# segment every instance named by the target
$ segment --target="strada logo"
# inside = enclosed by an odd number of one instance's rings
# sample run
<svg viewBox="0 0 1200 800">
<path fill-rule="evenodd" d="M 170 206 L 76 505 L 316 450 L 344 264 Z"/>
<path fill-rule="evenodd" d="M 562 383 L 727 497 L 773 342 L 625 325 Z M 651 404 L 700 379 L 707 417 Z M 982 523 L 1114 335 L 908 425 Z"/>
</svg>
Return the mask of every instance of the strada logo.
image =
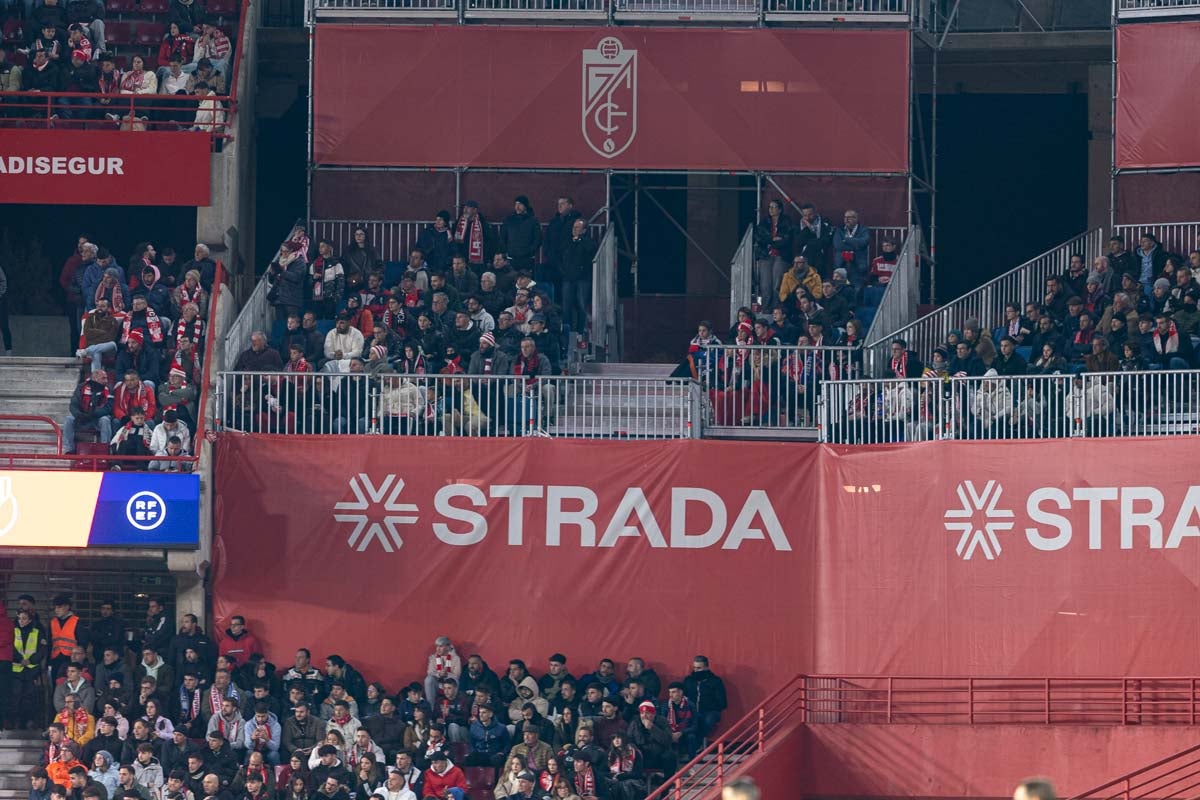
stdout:
<svg viewBox="0 0 1200 800">
<path fill-rule="evenodd" d="M 335 503 L 335 511 L 356 511 L 369 512 L 381 503 L 384 513 L 382 521 L 371 519 L 369 513 L 349 514 L 334 514 L 334 521 L 354 523 L 354 527 L 349 536 L 347 543 L 350 548 L 364 553 L 372 541 L 378 541 L 384 551 L 388 553 L 394 552 L 402 547 L 403 541 L 396 527 L 397 524 L 414 524 L 416 520 L 417 505 L 397 502 L 406 482 L 392 474 L 386 475 L 377 488 L 367 474 L 360 474 L 349 479 L 349 487 L 355 497 L 354 501 Z M 399 514 L 385 512 L 405 512 Z"/>
<path fill-rule="evenodd" d="M 986 482 L 981 493 L 977 491 L 972 481 L 964 481 L 957 486 L 957 494 L 962 507 L 946 511 L 944 516 L 946 529 L 960 533 L 956 548 L 957 556 L 969 561 L 977 547 L 988 560 L 994 560 L 1001 552 L 1001 545 L 996 535 L 997 531 L 1007 531 L 1013 529 L 1013 511 L 996 508 L 1003 490 L 995 480 Z M 982 525 L 976 524 L 976 518 L 982 512 Z"/>
<path fill-rule="evenodd" d="M 452 482 L 435 491 L 429 529 L 437 540 L 450 546 L 471 546 L 483 541 L 499 515 L 510 546 L 525 546 L 528 535 L 550 548 L 577 543 L 579 547 L 614 547 L 622 538 L 643 539 L 651 548 L 704 549 L 719 545 L 722 550 L 738 550 L 746 541 L 763 540 L 780 552 L 793 550 L 766 491 L 753 489 L 731 509 L 719 494 L 699 487 L 676 487 L 669 489 L 669 499 L 654 508 L 641 487 L 628 487 L 615 505 L 604 504 L 596 492 L 584 486 L 492 485 Z M 398 502 L 406 482 L 391 473 L 378 482 L 361 472 L 347 482 L 354 500 L 335 503 L 334 521 L 355 524 L 346 543 L 355 551 L 366 552 L 374 540 L 388 553 L 396 552 L 404 544 L 396 526 L 417 524 L 418 505 Z"/>
<path fill-rule="evenodd" d="M 1170 503 L 1159 488 L 1146 486 L 1119 487 L 1037 488 L 1029 493 L 1023 506 L 1027 523 L 1023 529 L 1026 541 L 1037 551 L 1050 552 L 1061 550 L 1071 544 L 1078 525 L 1087 527 L 1087 549 L 1094 550 L 1116 547 L 1125 551 L 1141 547 L 1152 549 L 1178 549 L 1186 538 L 1200 538 L 1200 486 L 1189 486 L 1183 496 Z M 960 507 L 947 510 L 944 515 L 945 530 L 960 533 L 955 551 L 963 560 L 969 560 L 978 548 L 989 561 L 1001 554 L 1001 544 L 995 533 L 1014 529 L 1016 523 L 1014 512 L 998 507 L 1003 488 L 995 481 L 988 481 L 979 491 L 971 481 L 964 481 L 955 488 Z"/>
</svg>

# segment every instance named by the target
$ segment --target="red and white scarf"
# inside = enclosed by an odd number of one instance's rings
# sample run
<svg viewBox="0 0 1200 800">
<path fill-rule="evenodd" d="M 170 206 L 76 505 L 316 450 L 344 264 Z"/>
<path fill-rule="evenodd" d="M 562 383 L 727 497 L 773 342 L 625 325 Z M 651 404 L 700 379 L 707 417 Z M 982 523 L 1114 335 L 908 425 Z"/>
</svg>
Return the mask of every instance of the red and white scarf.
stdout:
<svg viewBox="0 0 1200 800">
<path fill-rule="evenodd" d="M 289 360 L 285 366 L 283 371 L 290 373 L 308 373 L 312 371 L 311 366 L 307 360 L 303 357 L 302 357 L 296 361 Z"/>
<path fill-rule="evenodd" d="M 64 707 L 55 720 L 64 726 L 67 732 L 67 738 L 76 742 L 88 732 L 89 716 L 86 710 L 78 707 L 73 713 Z"/>
<path fill-rule="evenodd" d="M 124 75 L 121 81 L 121 87 L 122 91 L 132 93 L 137 93 L 142 89 L 147 73 L 144 71 L 131 70 Z"/>
<path fill-rule="evenodd" d="M 468 243 L 467 254 L 468 263 L 475 264 L 482 264 L 484 257 L 484 238 L 482 222 L 478 214 L 468 220 L 464 215 L 458 222 L 455 233 L 455 241 Z M 469 234 L 467 229 L 468 221 L 470 225 Z"/>
<path fill-rule="evenodd" d="M 163 334 L 161 321 L 152 308 L 145 309 L 147 328 L 149 332 L 151 341 L 157 344 L 161 344 L 163 340 Z M 121 340 L 122 344 L 127 344 L 132 324 L 132 314 L 125 316 L 123 324 L 123 331 Z"/>
<path fill-rule="evenodd" d="M 902 378 L 907 377 L 907 364 L 908 354 L 905 350 L 900 356 L 893 357 L 891 361 L 891 369 L 895 377 Z"/>
<path fill-rule="evenodd" d="M 609 755 L 609 766 L 610 772 L 614 775 L 618 775 L 632 772 L 636 763 L 637 749 L 631 745 L 625 745 L 618 751 L 612 751 Z"/>
<path fill-rule="evenodd" d="M 176 328 L 175 337 L 176 343 L 183 339 L 189 340 L 198 348 L 202 340 L 204 322 L 198 316 L 192 323 L 190 337 L 187 330 L 188 325 L 186 320 L 181 318 Z"/>
<path fill-rule="evenodd" d="M 182 721 L 187 722 L 191 722 L 199 718 L 201 714 L 201 690 L 197 688 L 192 691 L 188 710 L 185 715 Z"/>
<path fill-rule="evenodd" d="M 576 793 L 583 797 L 595 796 L 595 776 L 589 765 L 581 769 L 577 768 L 574 776 Z"/>
<path fill-rule="evenodd" d="M 81 406 L 85 412 L 90 412 L 97 408 L 105 406 L 111 397 L 111 393 L 106 385 L 97 392 L 93 387 L 91 380 L 84 382 L 81 392 Z"/>
<path fill-rule="evenodd" d="M 1179 334 L 1174 322 L 1170 322 L 1168 332 L 1165 340 L 1158 330 L 1156 329 L 1153 335 L 1153 339 L 1155 348 L 1159 353 L 1174 353 L 1179 351 Z"/>
<path fill-rule="evenodd" d="M 423 355 L 419 355 L 414 359 L 405 359 L 400 364 L 400 374 L 406 374 L 422 375 L 426 374 L 426 362 Z"/>
<path fill-rule="evenodd" d="M 179 288 L 180 298 L 180 308 L 189 303 L 193 303 L 199 308 L 203 294 L 203 288 L 198 284 L 193 290 L 189 292 L 187 284 L 185 283 Z"/>
<path fill-rule="evenodd" d="M 538 369 L 539 359 L 536 355 L 530 358 L 520 357 L 514 367 L 514 374 L 527 376 L 526 386 L 532 386 L 536 383 L 538 376 Z"/>
<path fill-rule="evenodd" d="M 111 311 L 115 314 L 124 311 L 124 297 L 119 283 L 115 283 L 109 288 L 102 281 L 97 288 L 96 292 L 93 299 L 97 302 L 101 299 L 105 298 L 109 299 Z"/>
</svg>

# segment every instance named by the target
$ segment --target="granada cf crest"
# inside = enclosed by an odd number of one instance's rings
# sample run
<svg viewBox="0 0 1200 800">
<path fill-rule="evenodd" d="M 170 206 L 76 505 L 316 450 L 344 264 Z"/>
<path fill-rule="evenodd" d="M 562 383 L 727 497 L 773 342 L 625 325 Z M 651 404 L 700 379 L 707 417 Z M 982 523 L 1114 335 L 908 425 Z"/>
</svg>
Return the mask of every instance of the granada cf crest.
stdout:
<svg viewBox="0 0 1200 800">
<path fill-rule="evenodd" d="M 582 133 L 589 147 L 604 158 L 613 158 L 625 151 L 635 138 L 637 130 L 637 51 L 625 48 L 616 37 L 606 37 L 600 41 L 596 49 L 583 49 Z"/>
</svg>

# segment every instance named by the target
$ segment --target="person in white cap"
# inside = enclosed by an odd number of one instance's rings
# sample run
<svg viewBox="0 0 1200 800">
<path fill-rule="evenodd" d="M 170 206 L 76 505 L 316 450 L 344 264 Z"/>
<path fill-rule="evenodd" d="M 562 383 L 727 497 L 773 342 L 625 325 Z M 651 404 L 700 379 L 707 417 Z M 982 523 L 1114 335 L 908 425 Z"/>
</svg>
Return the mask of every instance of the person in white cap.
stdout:
<svg viewBox="0 0 1200 800">
<path fill-rule="evenodd" d="M 461 675 L 462 665 L 460 657 L 455 650 L 449 637 L 442 635 L 435 640 L 435 652 L 428 657 L 427 674 L 424 682 L 425 696 L 432 706 L 437 698 L 441 681 L 447 677 L 452 677 L 457 681 Z"/>
</svg>

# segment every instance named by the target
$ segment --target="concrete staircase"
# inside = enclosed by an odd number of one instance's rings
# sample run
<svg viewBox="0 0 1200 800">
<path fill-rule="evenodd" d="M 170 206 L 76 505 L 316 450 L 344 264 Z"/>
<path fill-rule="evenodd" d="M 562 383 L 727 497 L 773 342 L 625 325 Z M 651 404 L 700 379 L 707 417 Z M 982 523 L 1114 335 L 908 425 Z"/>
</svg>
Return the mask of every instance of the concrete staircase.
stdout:
<svg viewBox="0 0 1200 800">
<path fill-rule="evenodd" d="M 547 434 L 558 437 L 621 438 L 676 438 L 689 436 L 687 404 L 679 386 L 665 381 L 675 366 L 670 364 L 650 364 L 585 362 L 580 365 L 579 374 L 595 380 L 559 384 L 568 395 L 558 398 L 558 413 L 553 423 L 547 426 Z"/>
<path fill-rule="evenodd" d="M 58 423 L 68 415 L 71 395 L 77 383 L 79 372 L 79 362 L 76 358 L 31 357 L 0 357 L 0 415 L 34 415 L 48 417 Z M 2 421 L 0 427 L 4 430 L 0 440 L 0 456 L 12 453 L 41 453 L 52 454 L 57 452 L 57 439 L 51 428 L 44 422 L 28 421 Z M 61 466 L 61 462 L 50 460 L 22 460 L 17 466 L 41 468 Z"/>
<path fill-rule="evenodd" d="M 0 800 L 27 800 L 29 789 L 28 771 L 39 764 L 43 744 L 41 731 L 0 731 Z"/>
</svg>

